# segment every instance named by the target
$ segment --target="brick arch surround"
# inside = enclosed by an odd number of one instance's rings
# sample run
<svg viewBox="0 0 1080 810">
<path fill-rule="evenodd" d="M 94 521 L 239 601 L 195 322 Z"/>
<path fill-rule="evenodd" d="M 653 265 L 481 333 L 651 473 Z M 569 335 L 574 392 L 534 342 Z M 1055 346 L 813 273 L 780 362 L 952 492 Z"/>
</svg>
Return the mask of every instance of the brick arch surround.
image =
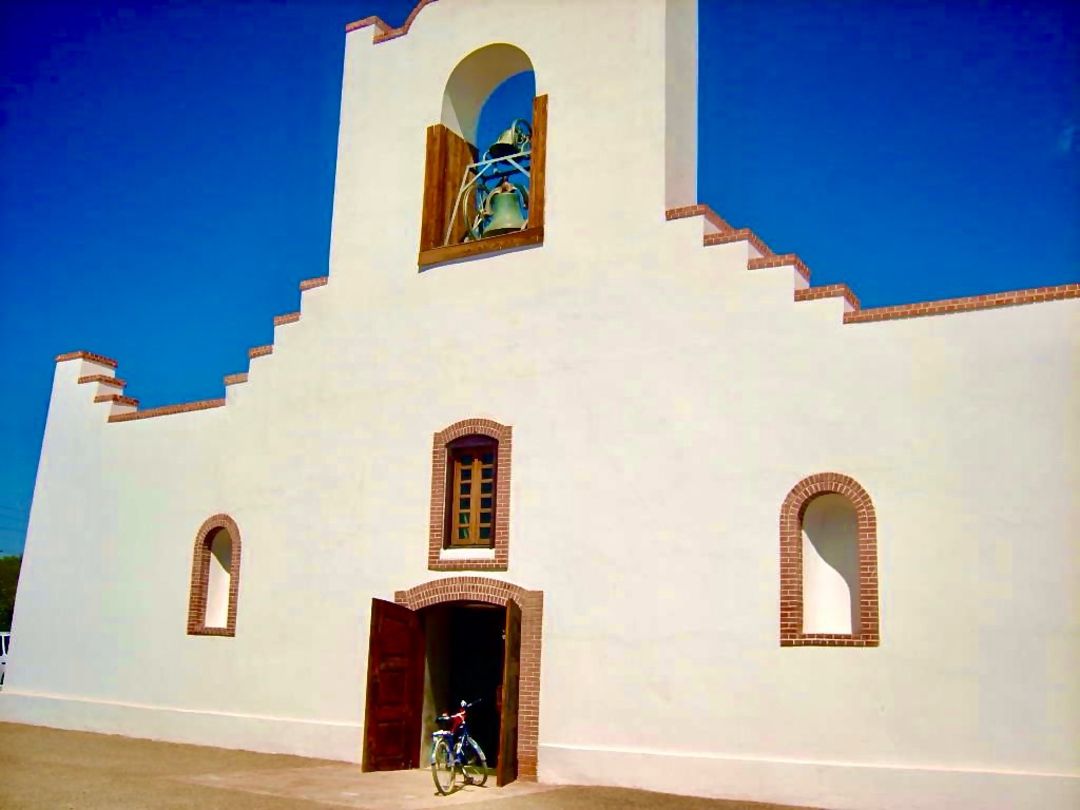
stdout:
<svg viewBox="0 0 1080 810">
<path fill-rule="evenodd" d="M 874 647 L 880 645 L 879 620 L 876 527 L 876 515 L 870 496 L 860 484 L 848 476 L 833 471 L 804 477 L 786 496 L 780 511 L 780 646 L 819 646 Z M 838 494 L 846 498 L 855 509 L 857 518 L 860 602 L 859 606 L 860 632 L 853 634 L 803 634 L 803 587 L 802 522 L 808 503 L 823 494 Z"/>
<path fill-rule="evenodd" d="M 241 536 L 236 522 L 227 514 L 216 514 L 204 521 L 197 534 L 195 540 L 190 585 L 189 609 L 187 625 L 187 634 L 194 635 L 235 636 L 241 556 Z M 226 627 L 209 627 L 205 625 L 211 552 L 208 540 L 210 533 L 217 529 L 227 530 L 231 541 L 229 596 Z"/>
<path fill-rule="evenodd" d="M 518 730 L 518 777 L 524 781 L 537 781 L 539 699 L 543 597 L 543 591 L 530 591 L 509 583 L 484 577 L 462 576 L 429 581 L 408 590 L 395 592 L 395 602 L 413 610 L 451 601 L 477 601 L 503 606 L 511 599 L 521 608 L 521 635 Z"/>
</svg>

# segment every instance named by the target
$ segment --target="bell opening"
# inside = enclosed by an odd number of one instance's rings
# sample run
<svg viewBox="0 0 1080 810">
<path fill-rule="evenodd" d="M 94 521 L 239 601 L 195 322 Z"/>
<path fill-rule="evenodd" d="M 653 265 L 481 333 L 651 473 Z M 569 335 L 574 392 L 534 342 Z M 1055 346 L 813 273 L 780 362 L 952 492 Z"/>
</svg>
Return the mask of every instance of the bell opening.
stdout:
<svg viewBox="0 0 1080 810">
<path fill-rule="evenodd" d="M 435 142 L 439 164 L 446 176 L 443 181 L 455 190 L 441 202 L 433 195 L 431 209 L 436 212 L 427 235 L 422 235 L 422 245 L 448 246 L 519 232 L 529 228 L 531 186 L 533 123 L 536 81 L 527 55 L 512 45 L 495 44 L 474 52 L 452 72 L 444 95 L 443 124 L 450 132 L 443 135 L 442 146 Z"/>
</svg>

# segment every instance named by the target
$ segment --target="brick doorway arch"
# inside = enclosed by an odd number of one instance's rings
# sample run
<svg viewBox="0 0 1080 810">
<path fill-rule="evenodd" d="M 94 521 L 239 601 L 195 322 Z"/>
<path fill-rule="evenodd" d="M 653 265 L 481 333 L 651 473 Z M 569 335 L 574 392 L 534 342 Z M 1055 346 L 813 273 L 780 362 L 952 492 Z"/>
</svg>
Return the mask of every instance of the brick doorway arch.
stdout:
<svg viewBox="0 0 1080 810">
<path fill-rule="evenodd" d="M 540 669 L 543 602 L 543 592 L 527 590 L 512 584 L 489 578 L 472 576 L 436 579 L 406 590 L 395 592 L 395 602 L 414 611 L 442 603 L 460 601 L 477 601 L 505 607 L 511 599 L 521 608 L 521 628 L 517 756 L 518 778 L 524 781 L 537 781 L 537 767 Z"/>
</svg>

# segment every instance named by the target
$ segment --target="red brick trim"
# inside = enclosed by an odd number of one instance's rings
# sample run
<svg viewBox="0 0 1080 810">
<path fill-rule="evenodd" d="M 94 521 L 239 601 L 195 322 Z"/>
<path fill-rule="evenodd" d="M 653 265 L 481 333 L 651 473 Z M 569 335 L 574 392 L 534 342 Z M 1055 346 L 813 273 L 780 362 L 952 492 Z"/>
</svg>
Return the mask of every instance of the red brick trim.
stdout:
<svg viewBox="0 0 1080 810">
<path fill-rule="evenodd" d="M 780 646 L 822 646 L 877 647 L 880 641 L 875 511 L 869 495 L 854 479 L 840 473 L 826 472 L 805 477 L 787 494 L 780 511 Z M 803 634 L 803 592 L 802 519 L 808 504 L 815 497 L 828 493 L 836 493 L 848 499 L 855 509 L 857 517 L 859 556 L 859 604 L 860 631 L 855 634 Z"/>
<path fill-rule="evenodd" d="M 810 270 L 796 254 L 790 253 L 789 254 L 771 255 L 749 260 L 747 266 L 749 270 L 753 270 L 787 266 L 792 266 L 806 281 L 809 285 L 810 279 Z"/>
<path fill-rule="evenodd" d="M 228 514 L 218 514 L 206 519 L 196 535 L 191 573 L 187 634 L 192 635 L 235 636 L 241 559 L 241 538 L 236 522 Z M 230 563 L 230 587 L 226 627 L 206 627 L 205 620 L 211 549 L 211 533 L 218 528 L 227 530 L 232 540 Z"/>
<path fill-rule="evenodd" d="M 248 352 L 249 359 L 251 359 L 272 354 L 273 350 L 273 343 L 255 347 L 249 349 Z"/>
<path fill-rule="evenodd" d="M 731 243 L 741 241 L 747 241 L 763 256 L 768 257 L 774 255 L 772 250 L 755 232 L 747 228 L 735 229 L 725 233 L 707 234 L 704 238 L 704 243 L 706 247 L 715 245 Z"/>
<path fill-rule="evenodd" d="M 512 440 L 512 428 L 489 419 L 473 418 L 460 421 L 433 435 L 431 493 L 429 525 L 428 570 L 441 571 L 481 570 L 486 571 L 506 571 L 508 567 L 509 523 Z M 447 445 L 454 440 L 469 435 L 481 435 L 498 440 L 496 467 L 496 484 L 494 560 L 440 560 L 444 544 L 447 498 L 446 490 L 448 453 Z"/>
<path fill-rule="evenodd" d="M 273 322 L 275 327 L 298 322 L 302 313 L 298 312 L 289 313 L 275 316 Z"/>
<path fill-rule="evenodd" d="M 947 314 L 1076 298 L 1080 297 L 1080 282 L 1062 285 L 1001 292 L 983 295 L 865 309 L 844 314 L 844 323 L 859 323 Z"/>
<path fill-rule="evenodd" d="M 1080 283 L 1016 290 L 973 296 L 862 309 L 858 298 L 847 285 L 840 283 L 809 289 L 795 289 L 795 301 L 801 301 L 829 297 L 844 297 L 853 309 L 844 313 L 843 322 L 849 324 L 901 319 L 947 314 L 1075 298 L 1080 297 Z M 667 209 L 665 215 L 667 221 L 696 216 L 706 216 L 721 232 L 704 235 L 704 246 L 725 244 L 744 240 L 748 241 L 762 254 L 762 258 L 749 259 L 747 267 L 751 270 L 791 265 L 810 284 L 810 270 L 796 254 L 777 255 L 750 229 L 734 229 L 707 206 L 700 204 Z"/>
<path fill-rule="evenodd" d="M 93 400 L 95 403 L 106 402 L 110 402 L 137 407 L 139 403 L 138 399 L 117 394 L 97 395 Z"/>
<path fill-rule="evenodd" d="M 56 363 L 77 359 L 82 359 L 102 365 L 110 367 L 115 369 L 119 364 L 116 360 L 97 354 L 86 351 L 76 351 L 58 355 L 55 359 Z"/>
<path fill-rule="evenodd" d="M 164 406 L 130 413 L 112 415 L 108 417 L 108 422 L 123 422 L 209 409 L 226 406 L 226 399 L 212 399 Z"/>
<path fill-rule="evenodd" d="M 406 35 L 419 12 L 426 6 L 438 0 L 420 0 L 410 13 L 401 27 L 393 28 L 379 17 L 374 15 L 349 23 L 345 27 L 346 33 L 374 25 L 378 30 L 373 39 L 373 43 L 376 44 Z"/>
<path fill-rule="evenodd" d="M 842 283 L 802 289 L 795 289 L 794 294 L 795 302 L 835 297 L 842 297 L 849 303 L 854 310 L 859 310 L 860 306 L 859 299 L 847 285 Z"/>
<path fill-rule="evenodd" d="M 319 277 L 303 280 L 299 283 L 299 290 L 304 291 L 318 287 L 325 286 L 328 282 L 328 276 Z"/>
<path fill-rule="evenodd" d="M 110 387 L 123 388 L 126 384 L 125 380 L 109 376 L 98 374 L 93 375 L 80 376 L 76 382 L 80 384 L 97 382 Z"/>
<path fill-rule="evenodd" d="M 227 375 L 223 378 L 225 386 L 229 386 L 246 382 L 248 379 L 248 373 L 244 372 L 245 373 L 238 373 Z"/>
<path fill-rule="evenodd" d="M 510 583 L 483 577 L 449 577 L 428 582 L 405 591 L 395 592 L 395 602 L 414 610 L 445 602 L 462 601 L 476 601 L 504 606 L 512 599 L 518 604 L 522 612 L 519 700 L 518 774 L 521 781 L 536 781 L 537 775 L 541 649 L 543 616 L 543 592 L 526 590 Z"/>
<path fill-rule="evenodd" d="M 734 230 L 731 225 L 727 222 L 708 206 L 703 204 L 698 204 L 667 209 L 664 218 L 668 221 L 698 216 L 702 216 L 722 233 Z"/>
</svg>

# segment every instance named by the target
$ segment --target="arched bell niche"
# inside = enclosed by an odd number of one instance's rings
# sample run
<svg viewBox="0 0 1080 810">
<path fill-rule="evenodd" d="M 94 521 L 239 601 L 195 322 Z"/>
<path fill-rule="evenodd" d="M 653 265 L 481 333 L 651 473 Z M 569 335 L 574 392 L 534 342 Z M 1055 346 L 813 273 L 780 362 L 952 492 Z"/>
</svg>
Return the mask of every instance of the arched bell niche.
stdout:
<svg viewBox="0 0 1080 810">
<path fill-rule="evenodd" d="M 547 112 L 547 96 L 533 96 L 524 114 L 512 107 L 515 117 L 504 122 L 498 132 L 518 122 L 516 146 L 506 150 L 506 163 L 492 166 L 488 143 L 482 143 L 478 129 L 485 104 L 502 85 L 513 86 L 523 78 L 532 77 L 531 89 L 535 93 L 534 67 L 526 52 L 508 43 L 492 43 L 469 53 L 451 70 L 444 88 L 440 121 L 428 127 L 419 263 L 421 269 L 436 264 L 502 250 L 541 244 L 543 239 L 544 185 Z M 480 184 L 498 185 L 502 179 L 517 186 L 516 190 L 503 186 L 516 202 L 511 205 L 515 219 L 493 228 L 491 217 L 482 215 L 492 207 L 481 204 L 475 191 Z M 499 180 L 499 171 L 509 172 Z"/>
<path fill-rule="evenodd" d="M 475 147 L 484 148 L 486 144 L 477 144 L 477 128 L 481 110 L 493 91 L 511 77 L 524 72 L 534 72 L 533 64 L 525 52 L 515 46 L 503 42 L 485 46 L 469 54 L 452 71 L 447 81 L 443 96 L 441 123 Z"/>
</svg>

